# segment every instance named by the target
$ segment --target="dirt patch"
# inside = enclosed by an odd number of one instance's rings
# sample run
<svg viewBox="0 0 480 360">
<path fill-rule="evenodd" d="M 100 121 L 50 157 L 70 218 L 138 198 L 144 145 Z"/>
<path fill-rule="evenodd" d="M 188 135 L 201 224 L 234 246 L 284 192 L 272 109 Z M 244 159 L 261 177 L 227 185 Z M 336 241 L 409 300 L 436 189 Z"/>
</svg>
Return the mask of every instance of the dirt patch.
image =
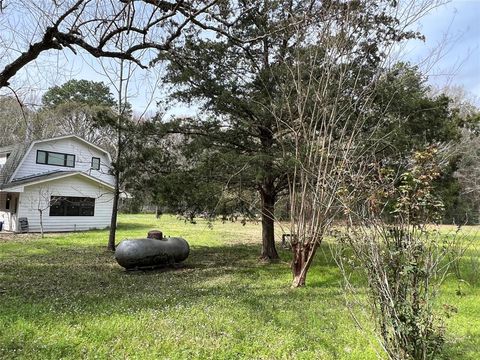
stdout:
<svg viewBox="0 0 480 360">
<path fill-rule="evenodd" d="M 40 234 L 36 234 L 28 233 L 22 234 L 7 232 L 0 232 L 0 242 L 14 241 L 17 240 L 26 241 L 31 240 L 35 240 L 40 238 Z"/>
</svg>

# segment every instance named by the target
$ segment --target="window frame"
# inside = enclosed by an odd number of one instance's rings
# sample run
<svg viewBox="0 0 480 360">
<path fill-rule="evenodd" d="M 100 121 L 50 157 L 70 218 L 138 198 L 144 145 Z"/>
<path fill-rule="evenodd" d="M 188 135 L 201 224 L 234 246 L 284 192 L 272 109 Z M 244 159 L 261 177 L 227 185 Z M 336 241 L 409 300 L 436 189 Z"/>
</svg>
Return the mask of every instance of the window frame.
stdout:
<svg viewBox="0 0 480 360">
<path fill-rule="evenodd" d="M 98 170 L 96 171 L 100 170 L 101 165 L 101 161 L 100 157 L 92 157 L 91 162 L 91 168 L 89 169 L 94 170 Z M 94 167 L 93 162 L 95 161 L 93 160 L 98 160 L 98 168 Z"/>
<path fill-rule="evenodd" d="M 87 197 L 65 196 L 59 196 L 53 195 L 50 197 L 49 216 L 52 217 L 95 217 L 95 198 Z M 84 201 L 84 204 L 91 205 L 91 209 L 80 206 L 78 208 L 78 214 L 68 214 L 68 209 L 66 205 L 71 204 L 80 204 Z M 59 204 L 59 200 L 61 206 L 62 214 L 56 213 L 52 215 L 52 209 L 57 210 L 54 206 Z M 82 210 L 92 210 L 86 215 L 82 214 Z M 92 202 L 89 204 L 87 203 L 87 199 Z M 76 200 L 70 200 L 74 198 Z"/>
<path fill-rule="evenodd" d="M 51 151 L 42 150 L 38 149 L 36 155 L 36 164 L 52 166 L 75 168 L 76 160 L 76 155 L 67 153 L 63 153 Z M 63 165 L 55 164 L 49 164 L 48 162 L 49 154 L 63 155 L 64 158 Z M 45 163 L 39 161 L 39 154 L 41 153 L 45 153 Z M 69 156 L 73 157 L 73 165 L 68 165 L 68 158 Z"/>
</svg>

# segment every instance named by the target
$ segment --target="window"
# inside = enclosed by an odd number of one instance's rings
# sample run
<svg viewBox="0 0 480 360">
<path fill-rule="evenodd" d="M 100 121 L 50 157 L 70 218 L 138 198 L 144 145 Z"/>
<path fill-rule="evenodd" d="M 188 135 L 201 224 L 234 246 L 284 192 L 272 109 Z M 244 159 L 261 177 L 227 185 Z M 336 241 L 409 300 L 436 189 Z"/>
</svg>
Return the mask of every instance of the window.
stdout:
<svg viewBox="0 0 480 360">
<path fill-rule="evenodd" d="M 8 194 L 6 197 L 5 209 L 8 210 L 10 209 L 11 196 Z"/>
<path fill-rule="evenodd" d="M 100 170 L 100 158 L 94 157 L 92 157 L 91 164 L 91 169 L 96 170 Z"/>
<path fill-rule="evenodd" d="M 73 197 L 51 196 L 50 203 L 50 207 L 49 216 L 94 216 L 95 202 L 95 198 L 81 197 Z"/>
<path fill-rule="evenodd" d="M 69 167 L 75 167 L 75 155 L 39 150 L 37 150 L 37 155 L 36 160 L 37 164 L 41 164 L 58 166 Z"/>
</svg>

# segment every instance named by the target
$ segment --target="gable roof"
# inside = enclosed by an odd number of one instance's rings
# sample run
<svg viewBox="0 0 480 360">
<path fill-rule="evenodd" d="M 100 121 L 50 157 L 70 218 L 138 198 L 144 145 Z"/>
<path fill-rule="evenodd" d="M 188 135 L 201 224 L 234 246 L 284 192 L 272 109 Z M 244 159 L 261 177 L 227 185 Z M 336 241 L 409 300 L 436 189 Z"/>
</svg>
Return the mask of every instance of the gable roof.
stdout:
<svg viewBox="0 0 480 360">
<path fill-rule="evenodd" d="M 5 164 L 0 170 L 0 185 L 8 183 L 10 179 L 14 176 L 20 166 L 23 162 L 27 154 L 34 145 L 39 143 L 58 140 L 64 139 L 73 138 L 82 142 L 106 154 L 110 162 L 112 161 L 110 153 L 104 149 L 76 135 L 67 135 L 44 139 L 35 140 L 30 142 L 26 142 L 22 144 L 10 147 L 13 149 L 10 155 Z"/>
<path fill-rule="evenodd" d="M 97 178 L 93 177 L 86 173 L 81 171 L 63 171 L 54 171 L 38 175 L 34 175 L 15 180 L 6 184 L 0 184 L 0 190 L 7 190 L 15 188 L 20 186 L 21 187 L 32 185 L 62 178 L 73 176 L 81 176 L 89 180 L 91 180 L 100 184 L 107 188 L 114 189 L 113 185 L 107 183 Z"/>
</svg>

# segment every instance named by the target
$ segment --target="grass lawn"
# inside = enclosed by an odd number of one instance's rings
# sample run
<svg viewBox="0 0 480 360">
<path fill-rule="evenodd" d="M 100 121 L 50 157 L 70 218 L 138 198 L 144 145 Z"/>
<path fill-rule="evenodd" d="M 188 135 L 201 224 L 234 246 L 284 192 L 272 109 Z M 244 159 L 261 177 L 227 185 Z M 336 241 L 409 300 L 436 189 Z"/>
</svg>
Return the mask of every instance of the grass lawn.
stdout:
<svg viewBox="0 0 480 360">
<path fill-rule="evenodd" d="M 270 265 L 258 263 L 260 224 L 216 223 L 210 229 L 205 223 L 189 224 L 168 215 L 157 220 L 151 215 L 121 215 L 117 239 L 143 237 L 149 229 L 159 228 L 168 236 L 183 236 L 191 244 L 191 253 L 182 269 L 169 271 L 125 272 L 105 249 L 108 233 L 104 231 L 50 235 L 43 239 L 33 235 L 0 238 L 0 359 L 245 359 L 373 359 L 378 349 L 370 335 L 356 328 L 344 304 L 340 285 L 341 277 L 329 253 L 328 246 L 323 246 L 309 275 L 307 288 L 290 290 L 289 253 L 281 251 L 282 262 Z M 447 278 L 438 307 L 449 303 L 459 311 L 447 320 L 448 341 L 445 359 L 480 359 L 480 280 L 476 281 L 478 268 L 469 258 L 480 254 L 480 236 L 462 266 L 471 284 L 459 283 L 453 275 Z"/>
</svg>

